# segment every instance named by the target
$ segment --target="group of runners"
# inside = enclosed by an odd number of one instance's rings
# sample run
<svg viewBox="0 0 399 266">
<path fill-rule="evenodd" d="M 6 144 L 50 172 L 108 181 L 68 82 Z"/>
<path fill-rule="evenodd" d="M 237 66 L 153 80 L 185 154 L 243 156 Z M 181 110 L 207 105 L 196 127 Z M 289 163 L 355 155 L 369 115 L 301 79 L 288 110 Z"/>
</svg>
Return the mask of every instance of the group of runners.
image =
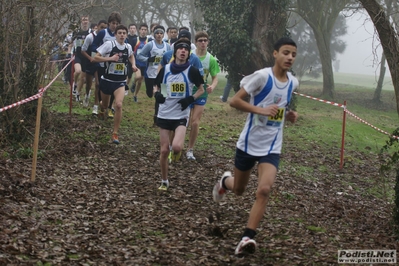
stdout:
<svg viewBox="0 0 399 266">
<path fill-rule="evenodd" d="M 168 190 L 170 184 L 168 174 L 169 164 L 179 160 L 183 151 L 187 126 L 191 125 L 186 156 L 187 160 L 196 160 L 193 152 L 199 129 L 199 125 L 209 93 L 213 92 L 218 83 L 217 75 L 220 71 L 217 61 L 207 50 L 210 38 L 207 32 L 203 31 L 196 32 L 193 44 L 191 34 L 188 28 L 169 27 L 166 31 L 162 25 L 154 24 L 150 26 L 152 35 L 148 35 L 148 24 L 122 26 L 120 14 L 115 12 L 109 16 L 108 21 L 101 20 L 97 25 L 97 30 L 91 32 L 85 27 L 88 17 L 82 17 L 82 31 L 75 36 L 75 64 L 76 98 L 80 101 L 80 92 L 85 80 L 86 86 L 84 105 L 88 105 L 92 80 L 95 80 L 95 97 L 93 113 L 102 118 L 112 115 L 112 107 L 115 111 L 112 142 L 119 144 L 118 131 L 121 123 L 123 99 L 130 89 L 133 93 L 133 100 L 137 102 L 138 93 L 144 80 L 147 97 L 155 98 L 154 109 L 154 125 L 159 127 L 160 141 L 160 157 L 161 183 L 159 190 Z M 215 202 L 220 202 L 229 190 L 238 195 L 243 195 L 251 173 L 257 162 L 258 182 L 255 201 L 249 215 L 248 223 L 235 251 L 236 256 L 254 252 L 256 248 L 255 236 L 257 227 L 264 214 L 271 190 L 277 174 L 282 145 L 284 121 L 296 122 L 298 114 L 288 108 L 293 91 L 298 87 L 298 80 L 290 74 L 289 70 L 294 63 L 297 51 L 295 42 L 291 38 L 284 37 L 275 42 L 273 54 L 275 61 L 273 66 L 259 70 L 243 78 L 240 84 L 240 88 L 230 101 L 230 106 L 249 113 L 237 143 L 234 167 L 234 172 L 226 171 L 214 186 L 212 193 Z M 133 84 L 129 87 L 133 73 L 135 74 Z M 79 78 L 84 72 L 86 78 Z"/>
</svg>

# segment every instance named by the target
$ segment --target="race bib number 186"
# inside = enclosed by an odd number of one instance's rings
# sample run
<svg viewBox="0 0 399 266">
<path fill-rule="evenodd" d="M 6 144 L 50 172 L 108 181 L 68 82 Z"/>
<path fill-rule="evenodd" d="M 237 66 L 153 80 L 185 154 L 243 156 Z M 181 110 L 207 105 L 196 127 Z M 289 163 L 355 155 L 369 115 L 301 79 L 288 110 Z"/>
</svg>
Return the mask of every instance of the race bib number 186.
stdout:
<svg viewBox="0 0 399 266">
<path fill-rule="evenodd" d="M 186 94 L 186 84 L 183 82 L 174 82 L 170 84 L 170 97 L 175 98 L 184 98 Z"/>
</svg>

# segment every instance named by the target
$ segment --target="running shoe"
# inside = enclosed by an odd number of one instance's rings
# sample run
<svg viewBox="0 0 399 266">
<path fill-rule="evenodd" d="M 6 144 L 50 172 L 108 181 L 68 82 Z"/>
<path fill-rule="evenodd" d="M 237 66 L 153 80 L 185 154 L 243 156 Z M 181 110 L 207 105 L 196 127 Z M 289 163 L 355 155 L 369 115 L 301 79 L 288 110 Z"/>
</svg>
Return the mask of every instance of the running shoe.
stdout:
<svg viewBox="0 0 399 266">
<path fill-rule="evenodd" d="M 127 90 L 126 89 L 124 95 L 127 96 L 129 91 Z"/>
<path fill-rule="evenodd" d="M 72 94 L 75 95 L 77 94 L 77 90 L 75 89 L 77 89 L 77 85 L 74 83 L 73 82 L 73 87 Z"/>
<path fill-rule="evenodd" d="M 115 110 L 113 106 L 111 109 L 113 114 L 115 114 Z"/>
<path fill-rule="evenodd" d="M 105 112 L 100 110 L 98 113 L 97 118 L 98 116 L 98 118 L 103 120 L 106 119 L 106 113 Z"/>
<path fill-rule="evenodd" d="M 227 191 L 223 188 L 222 181 L 226 176 L 232 176 L 230 171 L 226 171 L 221 178 L 215 185 L 212 192 L 213 198 L 214 201 L 218 203 L 222 200 L 224 199 L 226 192 Z"/>
<path fill-rule="evenodd" d="M 118 134 L 117 133 L 113 133 L 112 135 L 112 139 L 113 143 L 118 144 L 120 143 L 118 138 Z"/>
<path fill-rule="evenodd" d="M 136 92 L 135 91 L 135 85 L 136 87 L 135 83 L 133 83 L 130 90 L 131 90 L 132 93 Z"/>
<path fill-rule="evenodd" d="M 187 159 L 190 160 L 196 160 L 196 159 L 193 154 L 193 149 L 189 149 L 186 154 Z"/>
<path fill-rule="evenodd" d="M 98 114 L 98 107 L 99 106 L 95 105 L 94 104 L 92 114 L 93 116 L 97 116 Z"/>
<path fill-rule="evenodd" d="M 167 191 L 169 186 L 169 184 L 164 182 L 162 182 L 160 187 L 158 189 L 160 190 Z"/>
<path fill-rule="evenodd" d="M 253 254 L 255 252 L 256 248 L 256 241 L 248 237 L 243 237 L 242 239 L 237 246 L 235 250 L 235 255 Z"/>
<path fill-rule="evenodd" d="M 138 101 L 137 96 L 133 96 L 134 103 L 135 101 L 137 104 Z"/>
<path fill-rule="evenodd" d="M 84 107 L 88 107 L 89 103 L 89 101 L 90 95 L 86 94 L 85 97 L 83 104 Z"/>
<path fill-rule="evenodd" d="M 174 162 L 178 162 L 179 161 L 181 156 L 181 152 L 177 153 L 177 154 L 173 152 L 172 155 L 172 161 Z"/>
<path fill-rule="evenodd" d="M 171 164 L 173 160 L 172 159 L 173 155 L 173 151 L 172 150 L 169 152 L 168 159 L 169 164 Z"/>
<path fill-rule="evenodd" d="M 80 102 L 80 96 L 78 92 L 77 91 L 75 95 L 76 99 L 76 102 Z"/>
<path fill-rule="evenodd" d="M 109 118 L 113 118 L 114 116 L 114 114 L 110 108 L 108 111 L 108 116 Z"/>
</svg>

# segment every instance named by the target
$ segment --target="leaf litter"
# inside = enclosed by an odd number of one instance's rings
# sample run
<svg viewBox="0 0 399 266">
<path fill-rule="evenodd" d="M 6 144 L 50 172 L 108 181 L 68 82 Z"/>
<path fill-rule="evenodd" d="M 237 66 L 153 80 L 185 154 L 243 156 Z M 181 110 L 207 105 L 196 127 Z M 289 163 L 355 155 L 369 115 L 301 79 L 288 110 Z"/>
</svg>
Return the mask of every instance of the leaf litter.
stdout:
<svg viewBox="0 0 399 266">
<path fill-rule="evenodd" d="M 234 256 L 234 250 L 245 227 L 250 209 L 255 198 L 256 182 L 256 168 L 242 198 L 228 193 L 224 202 L 217 204 L 212 201 L 211 193 L 213 186 L 225 170 L 232 170 L 233 158 L 223 158 L 210 151 L 196 151 L 197 161 L 188 161 L 182 156 L 182 161 L 170 166 L 169 172 L 171 187 L 166 193 L 157 190 L 160 181 L 159 156 L 159 144 L 150 139 L 140 139 L 140 144 L 134 143 L 134 153 L 130 144 L 138 140 L 126 136 L 121 145 L 103 144 L 49 134 L 42 144 L 53 148 L 46 150 L 45 158 L 38 160 L 36 182 L 30 183 L 31 159 L 0 159 L 0 265 L 147 265 L 329 265 L 337 263 L 337 250 L 342 249 L 398 249 L 392 219 L 392 201 L 365 193 L 379 182 L 377 155 L 369 154 L 353 154 L 361 159 L 346 165 L 344 171 L 339 171 L 339 162 L 333 159 L 339 150 L 332 150 L 328 153 L 319 149 L 301 150 L 290 142 L 290 149 L 282 155 L 283 165 L 279 171 L 267 209 L 257 231 L 258 249 L 255 254 L 241 258 Z M 61 127 L 63 132 L 85 130 L 92 133 L 99 130 L 89 122 L 72 119 L 67 128 Z M 313 174 L 304 174 L 296 168 L 299 164 L 314 168 Z M 231 141 L 220 142 L 227 149 L 234 149 L 235 143 Z M 388 181 L 389 189 L 393 188 L 393 179 Z M 317 166 L 322 164 L 326 170 L 321 172 Z"/>
</svg>

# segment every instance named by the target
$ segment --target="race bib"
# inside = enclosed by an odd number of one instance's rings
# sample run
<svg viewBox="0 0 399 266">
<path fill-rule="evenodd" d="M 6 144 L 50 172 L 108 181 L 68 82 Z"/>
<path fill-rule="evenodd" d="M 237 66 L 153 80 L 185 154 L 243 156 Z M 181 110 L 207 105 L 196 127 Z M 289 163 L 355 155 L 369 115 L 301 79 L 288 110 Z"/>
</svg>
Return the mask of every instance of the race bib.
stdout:
<svg viewBox="0 0 399 266">
<path fill-rule="evenodd" d="M 210 72 L 209 73 L 209 69 L 205 69 L 203 70 L 204 72 L 203 79 L 206 83 L 207 79 L 207 78 Z"/>
<path fill-rule="evenodd" d="M 286 108 L 280 108 L 279 107 L 278 112 L 275 116 L 266 116 L 255 114 L 254 117 L 254 122 L 255 126 L 261 126 L 265 127 L 266 126 L 279 127 L 282 123 L 284 117 L 285 109 Z"/>
<path fill-rule="evenodd" d="M 83 45 L 84 41 L 84 39 L 78 39 L 76 40 L 75 41 L 75 47 L 81 47 Z"/>
<path fill-rule="evenodd" d="M 284 118 L 285 110 L 285 108 L 279 108 L 277 114 L 274 116 L 268 116 L 267 126 L 279 127 L 281 124 Z"/>
<path fill-rule="evenodd" d="M 162 58 L 162 56 L 156 56 L 154 62 L 154 64 L 159 64 L 161 62 Z"/>
<path fill-rule="evenodd" d="M 125 73 L 125 64 L 121 63 L 111 63 L 109 66 L 108 74 L 109 72 L 109 74 L 120 75 L 124 75 Z"/>
<path fill-rule="evenodd" d="M 186 95 L 186 84 L 183 82 L 172 82 L 170 85 L 170 97 L 173 98 L 184 98 Z"/>
</svg>

